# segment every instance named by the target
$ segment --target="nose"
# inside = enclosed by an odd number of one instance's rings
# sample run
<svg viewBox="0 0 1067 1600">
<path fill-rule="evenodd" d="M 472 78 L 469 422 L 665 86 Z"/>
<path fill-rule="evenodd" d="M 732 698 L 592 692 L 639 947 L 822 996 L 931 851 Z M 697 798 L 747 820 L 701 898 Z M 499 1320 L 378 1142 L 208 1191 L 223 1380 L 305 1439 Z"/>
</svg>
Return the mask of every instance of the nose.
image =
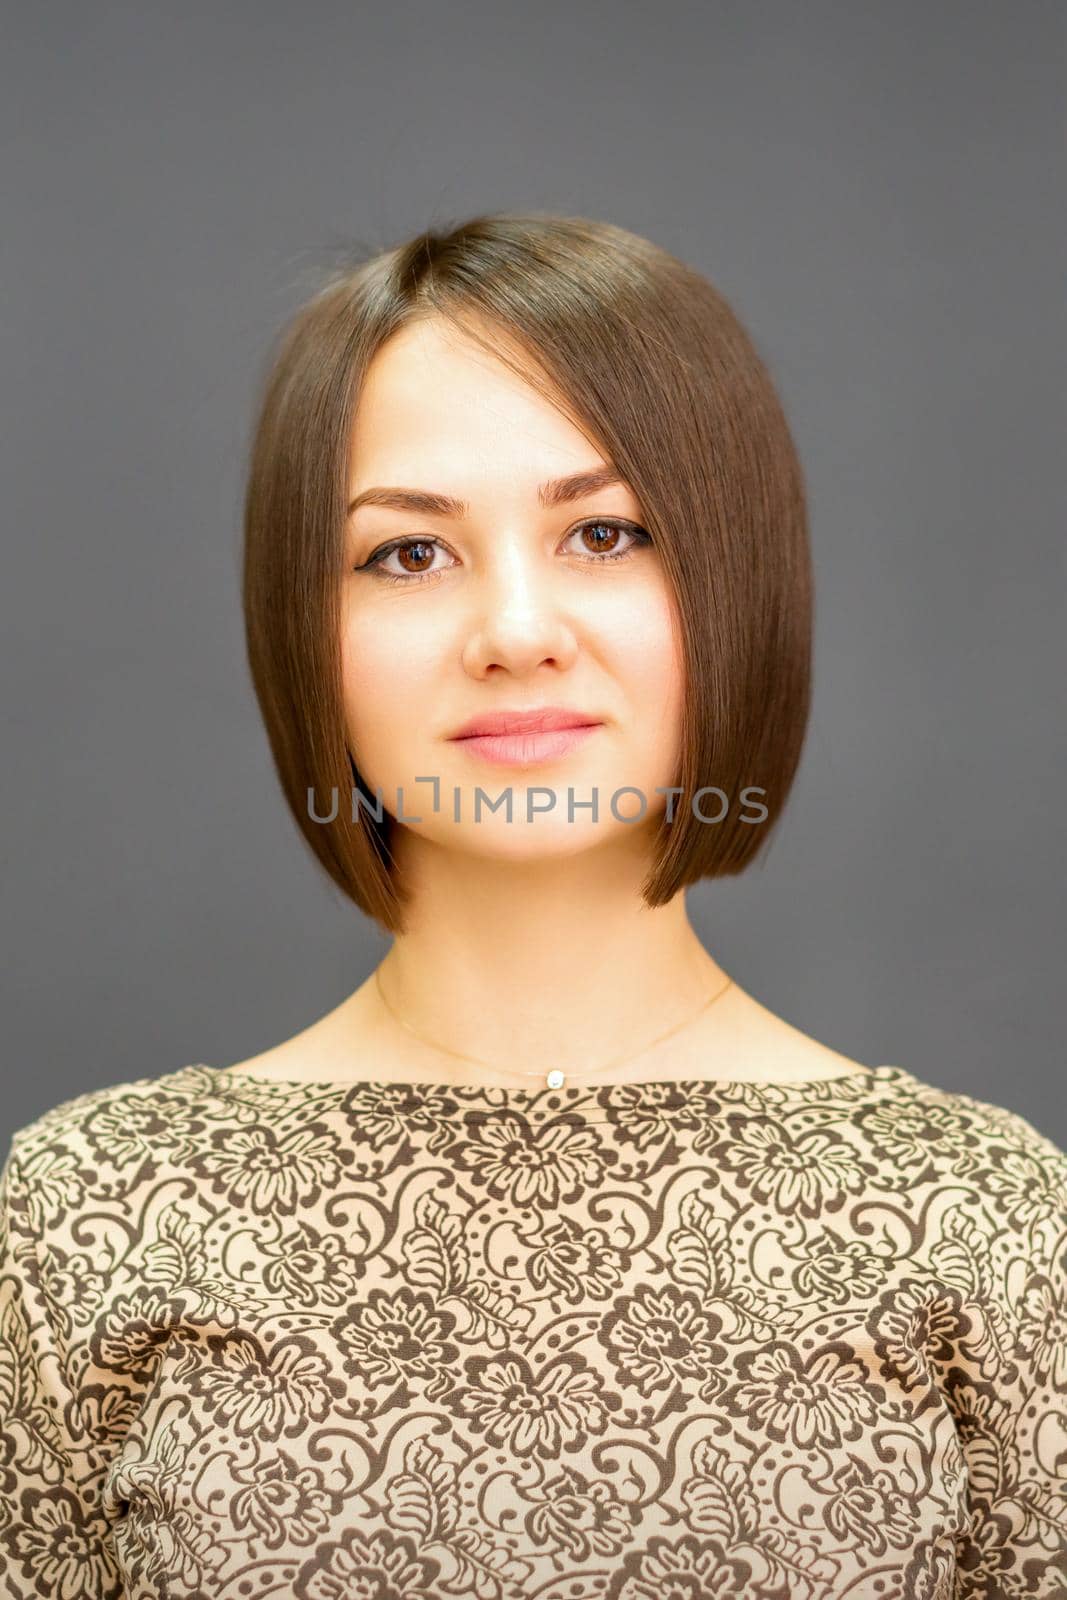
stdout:
<svg viewBox="0 0 1067 1600">
<path fill-rule="evenodd" d="M 468 673 L 479 678 L 497 667 L 518 676 L 526 676 L 543 664 L 564 668 L 571 664 L 577 651 L 577 641 L 566 611 L 562 570 L 553 568 L 553 557 L 532 550 L 518 538 L 511 541 L 501 538 L 469 592 L 471 612 L 467 625 L 462 661 Z"/>
</svg>

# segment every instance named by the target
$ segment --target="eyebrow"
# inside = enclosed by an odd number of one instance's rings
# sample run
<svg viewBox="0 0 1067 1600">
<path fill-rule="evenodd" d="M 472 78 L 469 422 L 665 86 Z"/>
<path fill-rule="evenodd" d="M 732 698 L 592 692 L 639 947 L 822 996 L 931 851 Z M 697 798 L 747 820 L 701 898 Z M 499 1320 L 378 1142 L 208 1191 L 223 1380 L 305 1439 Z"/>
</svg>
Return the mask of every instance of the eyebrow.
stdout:
<svg viewBox="0 0 1067 1600">
<path fill-rule="evenodd" d="M 372 487 L 363 491 L 352 500 L 348 508 L 349 515 L 365 503 L 416 513 L 464 518 L 469 510 L 468 503 L 450 496 L 430 491 L 393 487 Z M 573 502 L 607 487 L 624 483 L 620 473 L 612 465 L 544 482 L 538 488 L 538 500 L 543 507 L 549 508 Z"/>
</svg>

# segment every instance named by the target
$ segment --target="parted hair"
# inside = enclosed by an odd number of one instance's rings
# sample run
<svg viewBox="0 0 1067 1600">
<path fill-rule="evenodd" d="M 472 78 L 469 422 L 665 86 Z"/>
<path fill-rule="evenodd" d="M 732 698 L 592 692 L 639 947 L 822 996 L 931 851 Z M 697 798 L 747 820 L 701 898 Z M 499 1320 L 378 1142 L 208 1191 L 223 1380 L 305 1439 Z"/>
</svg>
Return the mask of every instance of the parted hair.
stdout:
<svg viewBox="0 0 1067 1600">
<path fill-rule="evenodd" d="M 378 816 L 347 742 L 341 671 L 341 583 L 353 421 L 368 365 L 393 333 L 422 317 L 443 317 L 537 387 L 593 438 L 636 495 L 678 605 L 685 674 L 678 800 L 671 822 L 663 815 L 643 893 L 650 907 L 666 903 L 682 888 L 703 878 L 740 874 L 764 848 L 792 787 L 810 711 L 812 583 L 804 480 L 790 428 L 765 364 L 729 304 L 705 276 L 647 239 L 609 223 L 543 213 L 494 213 L 425 232 L 380 254 L 358 253 L 332 269 L 282 330 L 269 357 L 251 447 L 244 511 L 243 602 L 251 676 L 286 802 L 314 855 L 341 891 L 390 933 L 402 930 L 405 897 L 390 847 L 394 817 Z M 689 800 L 707 785 L 721 790 L 730 803 L 720 822 L 699 821 Z M 326 813 L 333 790 L 342 797 L 331 822 L 314 819 Z M 738 800 L 745 789 L 758 791 L 746 811 Z M 744 820 L 758 804 L 767 810 L 763 821 Z M 351 807 L 353 788 L 369 802 Z"/>
</svg>

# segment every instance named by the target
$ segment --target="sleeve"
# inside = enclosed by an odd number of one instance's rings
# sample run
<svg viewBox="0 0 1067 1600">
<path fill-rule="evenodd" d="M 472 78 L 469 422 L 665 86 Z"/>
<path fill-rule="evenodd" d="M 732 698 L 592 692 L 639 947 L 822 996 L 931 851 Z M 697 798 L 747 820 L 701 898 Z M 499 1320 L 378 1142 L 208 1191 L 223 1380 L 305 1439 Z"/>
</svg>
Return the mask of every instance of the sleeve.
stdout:
<svg viewBox="0 0 1067 1600">
<path fill-rule="evenodd" d="M 994 1291 L 983 1314 L 973 1318 L 948 1375 L 947 1396 L 954 1415 L 966 1470 L 968 1527 L 957 1543 L 954 1600 L 1014 1600 L 1015 1595 L 1067 1600 L 1067 1156 L 1020 1117 L 999 1112 L 1000 1127 L 1009 1135 L 995 1141 L 983 1161 L 982 1188 L 993 1198 L 1000 1223 L 991 1238 L 990 1262 L 1002 1263 L 992 1278 Z"/>
<path fill-rule="evenodd" d="M 42 1246 L 32 1227 L 28 1196 L 13 1148 L 0 1175 L 0 1600 L 122 1600 L 123 1589 L 99 1495 L 101 1472 L 65 1370 L 61 1344 L 49 1320 L 43 1287 Z"/>
</svg>

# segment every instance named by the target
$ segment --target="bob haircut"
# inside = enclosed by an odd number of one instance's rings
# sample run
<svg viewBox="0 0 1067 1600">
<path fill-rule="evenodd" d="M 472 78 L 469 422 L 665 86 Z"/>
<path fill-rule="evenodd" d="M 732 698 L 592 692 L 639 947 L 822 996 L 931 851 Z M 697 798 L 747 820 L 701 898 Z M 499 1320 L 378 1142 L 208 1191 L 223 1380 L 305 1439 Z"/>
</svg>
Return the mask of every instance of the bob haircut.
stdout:
<svg viewBox="0 0 1067 1600">
<path fill-rule="evenodd" d="M 654 908 L 699 879 L 739 874 L 763 848 L 789 794 L 804 740 L 810 703 L 812 587 L 804 481 L 784 412 L 761 358 L 726 301 L 702 275 L 640 236 L 608 223 L 534 212 L 480 215 L 452 228 L 428 229 L 397 248 L 346 263 L 299 309 L 281 335 L 266 378 L 252 445 L 244 515 L 243 601 L 251 676 L 285 798 L 310 849 L 343 893 L 388 931 L 402 931 L 405 896 L 389 846 L 395 820 L 367 790 L 346 740 L 341 670 L 341 588 L 351 435 L 357 403 L 370 362 L 393 333 L 421 318 L 443 316 L 549 398 L 601 449 L 636 494 L 680 611 L 686 684 L 674 820 L 663 818 L 643 897 Z M 720 788 L 730 805 L 717 824 L 694 817 L 693 798 L 704 785 Z M 694 802 L 707 818 L 724 805 L 718 796 Z M 335 788 L 341 797 L 330 821 L 317 821 Z M 738 815 L 744 805 L 766 807 L 762 821 Z"/>
</svg>

